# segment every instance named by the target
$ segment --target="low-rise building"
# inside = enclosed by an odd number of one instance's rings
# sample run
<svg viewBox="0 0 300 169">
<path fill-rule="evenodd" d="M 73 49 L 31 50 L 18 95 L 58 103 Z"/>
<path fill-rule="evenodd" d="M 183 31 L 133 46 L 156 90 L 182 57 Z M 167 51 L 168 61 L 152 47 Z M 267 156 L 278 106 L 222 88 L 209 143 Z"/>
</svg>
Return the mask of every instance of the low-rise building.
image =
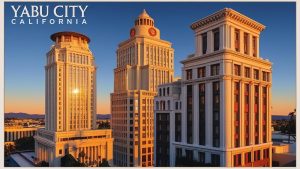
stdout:
<svg viewBox="0 0 300 169">
<path fill-rule="evenodd" d="M 5 144 L 13 144 L 14 141 L 21 138 L 26 137 L 30 137 L 36 135 L 36 132 L 38 128 L 32 127 L 26 128 L 19 126 L 20 127 L 15 126 L 17 127 L 5 127 L 4 130 L 4 138 Z"/>
</svg>

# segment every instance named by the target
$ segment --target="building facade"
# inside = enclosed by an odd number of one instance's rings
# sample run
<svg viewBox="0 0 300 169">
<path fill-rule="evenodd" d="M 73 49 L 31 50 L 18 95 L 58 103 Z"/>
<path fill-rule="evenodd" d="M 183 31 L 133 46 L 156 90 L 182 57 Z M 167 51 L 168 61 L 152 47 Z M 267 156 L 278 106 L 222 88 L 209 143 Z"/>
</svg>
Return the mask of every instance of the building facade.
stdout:
<svg viewBox="0 0 300 169">
<path fill-rule="evenodd" d="M 38 130 L 35 139 L 35 151 L 38 161 L 44 161 L 48 162 L 50 166 L 60 166 L 61 162 L 60 159 L 67 154 L 70 154 L 83 163 L 85 163 L 89 166 L 96 166 L 101 160 L 106 159 L 112 165 L 112 150 L 113 140 L 111 134 L 111 130 L 96 130 L 96 68 L 93 55 L 89 48 L 90 39 L 86 36 L 75 32 L 59 32 L 51 35 L 51 40 L 55 41 L 47 55 L 47 62 L 45 69 L 46 82 L 45 91 L 46 97 L 45 102 L 45 128 Z"/>
<path fill-rule="evenodd" d="M 154 97 L 157 93 L 157 88 L 159 84 L 173 82 L 174 66 L 173 60 L 174 56 L 174 51 L 171 46 L 171 43 L 160 39 L 160 30 L 154 26 L 154 20 L 144 10 L 135 21 L 134 27 L 130 31 L 130 38 L 120 43 L 116 52 L 117 56 L 117 66 L 114 70 L 114 91 L 111 95 L 111 102 L 112 124 L 114 143 L 114 164 L 117 166 L 153 166 L 154 124 Z"/>
<path fill-rule="evenodd" d="M 181 105 L 182 107 L 181 98 L 181 80 L 177 80 L 177 81 L 170 83 L 159 85 L 158 90 L 158 95 L 154 98 L 155 108 L 155 117 L 154 115 L 155 123 L 155 141 L 154 152 L 155 152 L 154 156 L 155 162 L 154 161 L 155 166 L 165 167 L 170 165 L 170 160 L 173 155 L 169 153 L 172 148 L 173 144 L 171 144 L 171 140 L 181 141 L 181 124 L 179 120 L 181 117 Z"/>
<path fill-rule="evenodd" d="M 260 33 L 266 28 L 263 25 L 231 9 L 225 8 L 192 24 L 191 27 L 195 34 L 195 53 L 183 60 L 181 94 L 182 109 L 180 122 L 181 126 L 181 140 L 178 141 L 171 137 L 170 162 L 170 166 L 183 165 L 178 162 L 186 161 L 200 165 L 206 165 L 230 167 L 245 166 L 272 166 L 271 117 L 271 82 L 272 64 L 266 59 L 261 58 L 259 51 L 259 45 Z M 175 134 L 175 128 L 171 128 L 170 132 Z M 176 124 L 173 118 L 169 124 Z"/>
</svg>

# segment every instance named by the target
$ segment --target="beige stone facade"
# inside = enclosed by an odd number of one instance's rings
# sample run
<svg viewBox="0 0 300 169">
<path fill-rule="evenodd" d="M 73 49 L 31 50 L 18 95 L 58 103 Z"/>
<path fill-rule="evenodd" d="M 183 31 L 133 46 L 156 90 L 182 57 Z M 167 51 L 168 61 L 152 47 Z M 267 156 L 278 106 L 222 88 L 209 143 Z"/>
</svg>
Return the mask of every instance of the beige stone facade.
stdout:
<svg viewBox="0 0 300 169">
<path fill-rule="evenodd" d="M 51 35 L 51 40 L 55 41 L 47 55 L 47 63 L 45 67 L 46 85 L 45 129 L 39 129 L 35 138 L 35 150 L 38 161 L 48 161 L 50 166 L 60 166 L 60 158 L 67 154 L 71 154 L 77 159 L 85 163 L 90 166 L 96 166 L 101 160 L 106 159 L 112 164 L 112 144 L 113 140 L 111 136 L 111 130 L 96 130 L 96 67 L 94 61 L 94 57 L 88 46 L 90 40 L 87 36 L 73 32 L 59 32 Z"/>
<path fill-rule="evenodd" d="M 174 71 L 174 51 L 171 46 L 171 43 L 160 39 L 160 31 L 154 25 L 154 21 L 144 10 L 135 21 L 135 25 L 130 31 L 130 39 L 120 43 L 117 50 L 117 67 L 114 71 L 114 91 L 111 95 L 112 126 L 113 130 L 113 136 L 115 140 L 114 145 L 114 164 L 117 166 L 153 166 L 153 155 L 154 133 L 153 129 L 154 121 L 154 106 L 153 101 L 158 85 L 171 82 L 173 81 Z"/>
<path fill-rule="evenodd" d="M 182 165 L 182 159 L 191 162 L 192 161 L 215 166 L 233 167 L 240 166 L 272 166 L 271 99 L 272 63 L 260 56 L 259 47 L 260 33 L 266 28 L 263 25 L 231 9 L 225 8 L 192 24 L 191 27 L 195 34 L 195 53 L 183 60 L 181 94 L 182 109 L 180 122 L 176 121 L 181 127 L 181 137 L 170 141 L 170 158 L 169 162 L 170 166 Z M 170 128 L 171 135 L 174 135 L 176 129 Z M 170 124 L 175 123 L 174 119 L 171 119 Z M 181 164 L 178 163 L 181 158 Z"/>
</svg>

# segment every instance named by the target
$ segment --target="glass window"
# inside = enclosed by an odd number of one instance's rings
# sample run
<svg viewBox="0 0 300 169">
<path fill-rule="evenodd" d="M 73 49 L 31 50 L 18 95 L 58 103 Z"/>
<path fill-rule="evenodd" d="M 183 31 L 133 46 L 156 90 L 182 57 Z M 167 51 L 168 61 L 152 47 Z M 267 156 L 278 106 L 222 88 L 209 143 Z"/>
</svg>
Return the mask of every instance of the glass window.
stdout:
<svg viewBox="0 0 300 169">
<path fill-rule="evenodd" d="M 240 50 L 240 31 L 237 29 L 235 29 L 235 49 L 238 53 Z"/>
<path fill-rule="evenodd" d="M 248 78 L 250 78 L 250 68 L 249 67 L 245 67 L 244 69 L 245 73 L 244 76 Z"/>
<path fill-rule="evenodd" d="M 192 69 L 188 69 L 190 70 L 186 70 L 186 78 L 187 80 L 191 80 L 192 78 Z"/>
<path fill-rule="evenodd" d="M 216 154 L 211 154 L 211 162 L 213 166 L 220 166 L 220 155 Z"/>
<path fill-rule="evenodd" d="M 198 153 L 199 163 L 204 164 L 205 164 L 205 152 L 200 152 Z"/>
<path fill-rule="evenodd" d="M 207 50 L 207 33 L 203 33 L 205 34 L 202 34 L 202 53 L 205 54 L 206 54 Z"/>
<path fill-rule="evenodd" d="M 251 152 L 247 152 L 246 154 L 245 152 L 245 164 L 250 163 L 251 163 Z"/>
<path fill-rule="evenodd" d="M 234 75 L 239 76 L 242 74 L 240 73 L 241 71 L 241 66 L 236 64 L 234 66 Z"/>
<path fill-rule="evenodd" d="M 252 48 L 253 56 L 256 57 L 257 55 L 257 38 L 253 36 L 252 41 Z"/>
<path fill-rule="evenodd" d="M 220 65 L 218 64 L 213 64 L 215 65 L 211 65 L 211 76 L 219 75 L 219 69 Z"/>
<path fill-rule="evenodd" d="M 259 80 L 259 70 L 258 69 L 254 69 L 253 75 L 254 77 L 254 79 Z"/>
<path fill-rule="evenodd" d="M 206 73 L 205 67 L 201 67 L 199 68 L 198 69 L 198 78 L 200 78 L 205 77 Z"/>
<path fill-rule="evenodd" d="M 220 37 L 219 28 L 213 30 L 214 42 L 214 51 L 215 51 L 219 50 L 220 42 Z"/>
<path fill-rule="evenodd" d="M 244 33 L 244 54 L 248 54 L 248 46 L 249 34 L 248 33 Z"/>
<path fill-rule="evenodd" d="M 264 71 L 262 72 L 263 76 L 263 81 L 269 81 L 269 73 Z"/>
<path fill-rule="evenodd" d="M 254 152 L 254 161 L 256 161 L 260 160 L 260 150 L 258 150 Z"/>
<path fill-rule="evenodd" d="M 238 154 L 234 155 L 234 166 L 237 167 L 235 166 L 240 166 L 241 164 L 241 154 Z"/>
</svg>

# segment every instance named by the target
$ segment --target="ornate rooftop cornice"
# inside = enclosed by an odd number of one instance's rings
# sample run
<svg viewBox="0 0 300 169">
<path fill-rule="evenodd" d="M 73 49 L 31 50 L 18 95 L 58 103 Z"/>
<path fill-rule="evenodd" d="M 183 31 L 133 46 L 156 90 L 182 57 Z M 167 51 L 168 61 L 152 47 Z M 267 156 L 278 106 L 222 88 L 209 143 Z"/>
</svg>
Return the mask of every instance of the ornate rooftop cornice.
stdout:
<svg viewBox="0 0 300 169">
<path fill-rule="evenodd" d="M 265 26 L 262 24 L 240 13 L 230 8 L 225 8 L 221 10 L 193 23 L 190 27 L 194 30 L 198 28 L 215 22 L 225 18 L 226 20 L 227 18 L 236 21 L 240 23 L 248 26 L 261 32 L 262 31 L 265 29 Z"/>
</svg>

